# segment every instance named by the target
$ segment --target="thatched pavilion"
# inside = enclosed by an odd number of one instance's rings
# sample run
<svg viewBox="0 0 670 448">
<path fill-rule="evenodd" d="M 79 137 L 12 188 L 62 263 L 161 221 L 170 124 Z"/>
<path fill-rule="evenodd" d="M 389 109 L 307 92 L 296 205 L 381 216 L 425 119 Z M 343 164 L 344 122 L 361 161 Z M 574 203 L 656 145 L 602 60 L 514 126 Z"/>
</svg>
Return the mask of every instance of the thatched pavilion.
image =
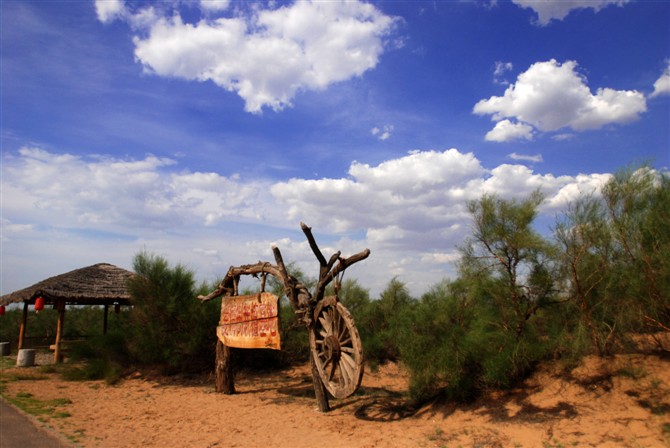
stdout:
<svg viewBox="0 0 670 448">
<path fill-rule="evenodd" d="M 101 263 L 78 269 L 46 279 L 31 286 L 0 297 L 0 305 L 6 305 L 23 302 L 23 312 L 18 344 L 18 349 L 23 348 L 26 331 L 29 305 L 34 305 L 38 297 L 42 297 L 45 305 L 52 305 L 59 313 L 54 350 L 54 357 L 57 363 L 61 360 L 61 342 L 66 305 L 89 305 L 104 306 L 104 315 L 103 332 L 107 332 L 107 325 L 109 306 L 114 305 L 125 306 L 130 305 L 130 295 L 127 286 L 127 280 L 135 274 L 131 272 L 108 263 Z"/>
</svg>

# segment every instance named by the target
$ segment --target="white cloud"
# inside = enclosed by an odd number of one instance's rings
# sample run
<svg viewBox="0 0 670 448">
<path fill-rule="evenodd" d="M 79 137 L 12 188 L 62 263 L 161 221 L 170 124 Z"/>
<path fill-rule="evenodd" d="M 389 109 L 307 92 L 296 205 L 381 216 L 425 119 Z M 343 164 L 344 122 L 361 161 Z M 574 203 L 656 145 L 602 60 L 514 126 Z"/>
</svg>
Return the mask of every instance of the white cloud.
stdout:
<svg viewBox="0 0 670 448">
<path fill-rule="evenodd" d="M 651 98 L 662 95 L 670 95 L 670 60 L 667 66 L 660 77 L 659 77 L 654 84 L 654 90 L 650 97 Z"/>
<path fill-rule="evenodd" d="M 24 148 L 17 153 L 3 156 L 3 236 L 3 257 L 5 268 L 2 273 L 3 287 L 11 290 L 30 285 L 18 283 L 21 269 L 30 274 L 52 275 L 103 260 L 128 267 L 133 255 L 144 248 L 191 267 L 202 277 L 213 280 L 225 273 L 229 266 L 272 259 L 271 245 L 276 242 L 287 260 L 294 261 L 309 275 L 316 275 L 315 261 L 307 243 L 297 230 L 300 220 L 312 226 L 324 253 L 352 254 L 368 247 L 373 255 L 352 270 L 365 286 L 378 293 L 395 273 L 418 295 L 449 274 L 456 247 L 462 244 L 471 227 L 466 203 L 488 192 L 507 198 L 522 198 L 539 188 L 548 198 L 542 210 L 551 218 L 581 192 L 595 192 L 609 176 L 598 174 L 586 174 L 573 177 L 538 173 L 523 165 L 506 164 L 486 169 L 472 153 L 462 153 L 456 149 L 441 151 L 412 151 L 404 156 L 372 165 L 352 161 L 347 177 L 312 180 L 298 178 L 280 182 L 245 179 L 239 176 L 225 177 L 213 172 L 190 172 L 171 160 L 148 155 L 140 160 L 52 153 L 38 148 Z M 59 272 L 44 271 L 50 266 L 33 261 L 57 256 Z"/>
<path fill-rule="evenodd" d="M 646 100 L 642 93 L 635 91 L 616 90 L 609 88 L 599 88 L 593 95 L 586 83 L 586 78 L 577 72 L 577 62 L 569 61 L 562 64 L 553 59 L 546 62 L 536 62 L 526 71 L 518 76 L 516 83 L 509 86 L 503 96 L 496 96 L 481 100 L 474 106 L 473 112 L 480 115 L 492 115 L 493 120 L 500 121 L 510 117 L 542 131 L 554 131 L 567 128 L 577 131 L 597 129 L 609 124 L 623 124 L 636 120 L 646 109 Z"/>
<path fill-rule="evenodd" d="M 385 15 L 372 5 L 361 1 L 302 1 L 275 9 L 254 9 L 249 16 L 222 17 L 214 19 L 205 18 L 195 23 L 185 23 L 177 11 L 156 19 L 152 9 L 150 19 L 136 20 L 133 15 L 129 19 L 130 24 L 146 23 L 146 32 L 134 37 L 136 59 L 148 73 L 194 81 L 210 81 L 227 90 L 238 94 L 245 102 L 245 111 L 259 113 L 266 106 L 278 111 L 292 104 L 293 99 L 300 91 L 325 89 L 331 84 L 356 77 L 375 67 L 385 49 L 384 39 L 389 36 L 397 20 Z M 207 2 L 209 8 L 215 4 Z"/>
<path fill-rule="evenodd" d="M 457 251 L 453 251 L 449 252 L 445 252 L 425 253 L 421 255 L 421 259 L 424 263 L 431 264 L 447 264 L 456 263 L 461 258 L 461 254 Z"/>
<path fill-rule="evenodd" d="M 536 0 L 512 0 L 512 2 L 524 8 L 530 8 L 538 15 L 537 22 L 540 25 L 547 25 L 553 20 L 563 20 L 572 10 L 589 8 L 597 12 L 606 7 L 612 5 L 622 6 L 631 0 L 544 0 L 540 1 Z"/>
<path fill-rule="evenodd" d="M 556 141 L 565 141 L 574 138 L 575 134 L 569 133 L 562 133 L 554 135 L 551 138 Z"/>
<path fill-rule="evenodd" d="M 508 155 L 508 157 L 514 160 L 527 161 L 535 163 L 538 163 L 543 162 L 543 158 L 541 154 L 533 155 L 527 155 L 519 154 L 515 152 L 512 153 Z"/>
<path fill-rule="evenodd" d="M 509 120 L 505 119 L 496 123 L 495 127 L 485 135 L 485 140 L 488 141 L 502 142 L 522 139 L 529 140 L 533 140 L 533 130 L 532 126 L 522 123 L 513 123 Z"/>
<path fill-rule="evenodd" d="M 98 20 L 103 23 L 109 23 L 126 15 L 127 12 L 124 0 L 95 0 L 95 7 Z"/>
<path fill-rule="evenodd" d="M 509 62 L 496 61 L 494 68 L 494 82 L 498 84 L 507 85 L 510 83 L 504 77 L 505 74 L 513 69 L 513 63 Z"/>
<path fill-rule="evenodd" d="M 225 10 L 229 8 L 230 2 L 229 0 L 200 0 L 200 6 L 203 10 L 216 12 Z"/>
<path fill-rule="evenodd" d="M 553 196 L 549 197 L 545 205 L 545 209 L 550 210 L 565 211 L 568 204 L 585 195 L 598 194 L 602 188 L 611 178 L 611 174 L 589 174 L 591 175 L 580 174 L 573 178 L 569 182 L 564 184 Z"/>
<path fill-rule="evenodd" d="M 390 138 L 394 129 L 394 125 L 386 125 L 381 128 L 377 127 L 373 127 L 371 130 L 371 134 L 379 139 L 379 140 L 384 141 Z"/>
<path fill-rule="evenodd" d="M 148 156 L 141 160 L 122 160 L 106 157 L 82 157 L 65 154 L 57 155 L 35 148 L 22 148 L 18 157 L 7 161 L 4 168 L 6 179 L 12 180 L 3 185 L 4 200 L 3 209 L 9 215 L 20 215 L 29 222 L 42 222 L 54 226 L 91 227 L 101 231 L 135 234 L 133 228 L 150 228 L 161 231 L 174 230 L 194 225 L 212 225 L 222 219 L 259 219 L 258 199 L 253 199 L 263 187 L 253 183 L 240 184 L 235 177 L 227 178 L 214 173 L 174 172 L 168 169 L 175 164 L 173 160 Z"/>
</svg>

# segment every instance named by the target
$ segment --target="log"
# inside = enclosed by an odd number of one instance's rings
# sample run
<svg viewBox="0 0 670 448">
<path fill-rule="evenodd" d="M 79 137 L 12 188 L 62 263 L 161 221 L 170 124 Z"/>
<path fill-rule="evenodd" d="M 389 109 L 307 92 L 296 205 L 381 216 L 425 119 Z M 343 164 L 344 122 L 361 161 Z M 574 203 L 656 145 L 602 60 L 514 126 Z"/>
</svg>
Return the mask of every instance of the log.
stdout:
<svg viewBox="0 0 670 448">
<path fill-rule="evenodd" d="M 327 393 L 322 381 L 315 361 L 312 354 L 310 357 L 311 370 L 313 383 L 313 387 L 314 387 L 318 410 L 325 413 L 330 411 L 329 401 Z"/>
<path fill-rule="evenodd" d="M 217 339 L 216 350 L 216 360 L 215 377 L 216 375 L 215 388 L 216 392 L 230 395 L 235 393 L 234 376 L 232 358 L 232 349 Z"/>
</svg>

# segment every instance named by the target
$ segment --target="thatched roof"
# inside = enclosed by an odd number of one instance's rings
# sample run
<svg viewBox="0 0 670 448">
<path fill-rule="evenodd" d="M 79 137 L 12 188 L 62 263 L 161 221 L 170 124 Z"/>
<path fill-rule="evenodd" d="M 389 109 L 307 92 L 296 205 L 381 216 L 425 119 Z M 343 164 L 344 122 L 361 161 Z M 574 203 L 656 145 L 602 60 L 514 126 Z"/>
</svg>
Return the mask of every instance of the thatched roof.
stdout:
<svg viewBox="0 0 670 448">
<path fill-rule="evenodd" d="M 46 304 L 53 304 L 60 300 L 68 304 L 85 305 L 97 305 L 117 303 L 124 305 L 130 304 L 130 296 L 127 286 L 127 280 L 135 274 L 131 272 L 108 263 L 101 263 L 82 268 L 46 279 L 31 286 L 0 297 L 0 305 L 22 302 L 34 303 L 35 299 L 40 296 L 44 298 Z"/>
</svg>

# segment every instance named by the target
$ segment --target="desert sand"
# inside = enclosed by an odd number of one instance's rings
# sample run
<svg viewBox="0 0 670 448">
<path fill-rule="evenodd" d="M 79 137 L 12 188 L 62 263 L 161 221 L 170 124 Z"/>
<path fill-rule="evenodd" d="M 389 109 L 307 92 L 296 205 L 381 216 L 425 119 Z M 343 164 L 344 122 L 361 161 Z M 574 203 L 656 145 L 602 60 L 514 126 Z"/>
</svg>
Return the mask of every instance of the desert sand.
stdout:
<svg viewBox="0 0 670 448">
<path fill-rule="evenodd" d="M 410 410 L 406 403 L 408 375 L 396 364 L 383 365 L 375 372 L 366 371 L 361 390 L 347 400 L 331 400 L 332 411 L 325 414 L 317 412 L 308 366 L 301 366 L 282 371 L 255 373 L 242 370 L 236 377 L 237 395 L 227 395 L 214 393 L 212 377 L 203 376 L 197 379 L 169 378 L 134 373 L 115 386 L 99 381 L 75 382 L 62 380 L 57 373 L 44 374 L 36 367 L 5 369 L 7 374 L 20 369 L 22 380 L 7 382 L 5 394 L 29 393 L 40 400 L 67 399 L 71 402 L 58 408 L 70 416 L 47 419 L 43 424 L 69 444 L 86 447 L 390 447 L 670 447 L 670 359 L 651 355 L 626 355 L 608 359 L 590 358 L 568 375 L 555 367 L 545 367 L 514 390 L 492 393 L 469 405 L 441 402 Z M 28 379 L 32 374 L 43 379 Z"/>
</svg>

